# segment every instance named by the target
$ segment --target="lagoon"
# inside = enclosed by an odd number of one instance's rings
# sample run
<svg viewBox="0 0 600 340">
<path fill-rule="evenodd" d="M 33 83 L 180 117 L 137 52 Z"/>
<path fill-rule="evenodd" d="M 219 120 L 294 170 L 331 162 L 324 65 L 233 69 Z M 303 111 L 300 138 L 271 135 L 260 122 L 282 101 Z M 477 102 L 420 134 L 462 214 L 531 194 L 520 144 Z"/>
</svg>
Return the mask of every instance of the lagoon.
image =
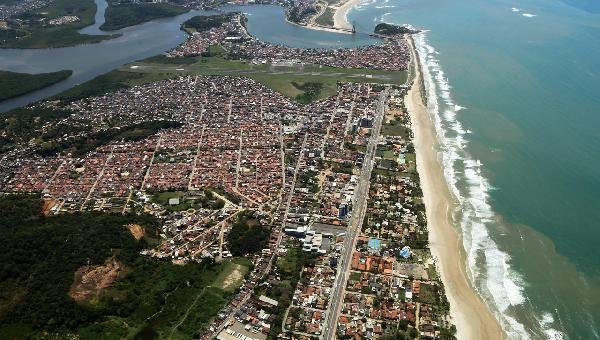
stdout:
<svg viewBox="0 0 600 340">
<path fill-rule="evenodd" d="M 95 23 L 79 31 L 83 34 L 121 34 L 118 38 L 108 40 L 97 43 L 64 48 L 46 49 L 0 49 L 0 69 L 17 72 L 36 73 L 49 72 L 68 69 L 73 70 L 73 75 L 66 80 L 43 89 L 0 103 L 0 113 L 17 107 L 24 106 L 44 98 L 54 95 L 128 63 L 160 54 L 178 45 L 186 39 L 187 34 L 179 29 L 182 23 L 193 16 L 215 14 L 220 11 L 206 11 L 194 10 L 175 17 L 159 19 L 113 32 L 106 32 L 98 30 L 104 21 L 103 13 L 107 6 L 106 0 L 95 0 L 98 10 Z M 249 19 L 248 26 L 249 32 L 262 40 L 297 47 L 352 47 L 376 43 L 378 40 L 366 34 L 351 35 L 340 33 L 317 31 L 294 25 L 286 21 L 283 14 L 283 8 L 276 6 L 254 5 L 256 6 L 230 6 L 222 8 L 223 11 L 241 11 L 247 14 Z"/>
</svg>

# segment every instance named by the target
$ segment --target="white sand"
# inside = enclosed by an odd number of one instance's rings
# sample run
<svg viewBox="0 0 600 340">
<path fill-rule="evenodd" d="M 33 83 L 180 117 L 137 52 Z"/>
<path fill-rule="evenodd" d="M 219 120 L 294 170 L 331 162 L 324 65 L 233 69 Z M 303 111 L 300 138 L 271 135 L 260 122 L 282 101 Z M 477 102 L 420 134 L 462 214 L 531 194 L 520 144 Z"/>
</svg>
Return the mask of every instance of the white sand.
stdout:
<svg viewBox="0 0 600 340">
<path fill-rule="evenodd" d="M 364 0 L 348 0 L 337 8 L 334 15 L 334 27 L 340 29 L 348 30 L 352 30 L 352 24 L 348 20 L 347 15 L 350 10 L 354 7 L 361 3 Z"/>
<path fill-rule="evenodd" d="M 438 156 L 438 145 L 433 123 L 421 96 L 421 72 L 420 67 L 413 67 L 415 78 L 412 87 L 406 97 L 405 104 L 410 114 L 415 136 L 414 141 L 417 158 L 417 168 L 420 176 L 427 216 L 431 251 L 433 255 L 438 261 L 438 267 L 451 306 L 450 313 L 457 328 L 457 339 L 500 339 L 506 338 L 499 324 L 487 306 L 471 285 L 466 274 L 464 249 L 459 234 L 455 228 L 450 214 L 455 203 L 447 185 Z M 412 39 L 408 38 L 412 52 L 412 59 L 416 60 Z"/>
</svg>

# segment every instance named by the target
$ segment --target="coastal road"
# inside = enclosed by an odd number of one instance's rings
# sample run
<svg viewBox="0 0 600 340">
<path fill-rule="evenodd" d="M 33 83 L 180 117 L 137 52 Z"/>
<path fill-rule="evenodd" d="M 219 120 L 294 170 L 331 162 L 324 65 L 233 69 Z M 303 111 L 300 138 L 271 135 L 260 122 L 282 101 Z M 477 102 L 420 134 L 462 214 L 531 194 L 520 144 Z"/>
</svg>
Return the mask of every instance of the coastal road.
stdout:
<svg viewBox="0 0 600 340">
<path fill-rule="evenodd" d="M 353 201 L 353 210 L 346 239 L 345 239 L 338 263 L 338 271 L 333 285 L 333 289 L 327 310 L 328 310 L 324 323 L 324 328 L 322 338 L 327 340 L 336 338 L 337 323 L 343 302 L 344 292 L 350 269 L 352 254 L 363 223 L 367 208 L 367 203 L 371 174 L 373 168 L 377 145 L 379 138 L 385 110 L 385 104 L 389 94 L 389 88 L 386 88 L 380 95 L 377 105 L 375 118 L 369 141 L 366 149 L 365 156 L 358 183 L 355 189 Z"/>
</svg>

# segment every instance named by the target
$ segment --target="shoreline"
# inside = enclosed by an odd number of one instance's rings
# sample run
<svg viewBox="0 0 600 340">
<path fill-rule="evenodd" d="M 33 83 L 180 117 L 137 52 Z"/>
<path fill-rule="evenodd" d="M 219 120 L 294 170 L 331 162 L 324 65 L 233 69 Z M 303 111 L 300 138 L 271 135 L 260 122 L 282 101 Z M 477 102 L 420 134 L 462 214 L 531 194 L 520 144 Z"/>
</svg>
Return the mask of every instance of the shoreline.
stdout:
<svg viewBox="0 0 600 340">
<path fill-rule="evenodd" d="M 333 17 L 334 21 L 334 27 L 340 29 L 348 30 L 352 30 L 353 26 L 348 20 L 347 15 L 350 10 L 362 2 L 364 0 L 348 0 L 342 5 L 337 8 L 335 12 Z"/>
<path fill-rule="evenodd" d="M 412 37 L 407 37 L 411 52 L 411 66 L 413 83 L 405 98 L 405 104 L 411 119 L 413 129 L 417 166 L 424 198 L 429 234 L 429 243 L 431 252 L 436 260 L 438 268 L 450 306 L 450 314 L 457 329 L 456 338 L 461 339 L 501 339 L 506 338 L 504 332 L 489 308 L 472 286 L 467 276 L 465 265 L 466 254 L 462 246 L 461 237 L 453 224 L 451 213 L 453 206 L 453 198 L 448 188 L 438 156 L 439 147 L 435 130 L 431 118 L 423 101 L 421 66 L 419 62 Z"/>
<path fill-rule="evenodd" d="M 306 25 L 300 25 L 296 23 L 289 21 L 286 16 L 286 21 L 296 25 L 303 26 L 311 29 L 331 32 L 349 34 L 353 34 L 353 26 L 348 20 L 347 16 L 348 12 L 364 0 L 348 0 L 340 6 L 336 7 L 332 6 L 331 8 L 335 8 L 333 19 L 334 22 L 332 27 L 319 25 L 314 22 L 315 17 L 312 17 Z"/>
</svg>

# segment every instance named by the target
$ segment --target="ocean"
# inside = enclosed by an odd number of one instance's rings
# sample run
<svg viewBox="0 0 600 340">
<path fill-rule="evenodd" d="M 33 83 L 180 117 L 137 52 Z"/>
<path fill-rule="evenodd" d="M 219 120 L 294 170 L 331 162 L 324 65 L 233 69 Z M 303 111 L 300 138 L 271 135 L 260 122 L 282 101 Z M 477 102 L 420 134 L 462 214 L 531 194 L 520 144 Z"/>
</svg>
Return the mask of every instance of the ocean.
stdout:
<svg viewBox="0 0 600 340">
<path fill-rule="evenodd" d="M 430 111 L 435 119 L 446 176 L 458 205 L 454 217 L 468 255 L 468 274 L 511 339 L 598 339 L 600 326 L 600 186 L 600 3 L 595 0 L 536 0 L 512 1 L 482 0 L 442 1 L 426 0 L 374 0 L 362 4 L 348 14 L 360 33 L 354 36 L 310 30 L 288 24 L 282 19 L 283 9 L 271 6 L 251 6 L 241 9 L 249 14 L 249 31 L 261 39 L 300 47 L 355 46 L 378 42 L 367 35 L 379 21 L 408 24 L 425 31 L 415 38 L 423 66 Z M 58 92 L 128 62 L 159 53 L 176 45 L 184 39 L 178 25 L 194 12 L 176 18 L 159 20 L 125 29 L 122 37 L 97 44 L 50 50 L 0 50 L 0 69 L 34 72 L 71 68 L 76 72 L 68 81 L 1 104 L 2 111 Z M 97 27 L 90 26 L 88 34 L 97 31 Z"/>
<path fill-rule="evenodd" d="M 551 1 L 547 0 L 506 1 L 488 0 L 438 1 L 432 0 L 373 0 L 361 4 L 347 15 L 360 32 L 369 32 L 379 22 L 409 24 L 425 32 L 416 36 L 416 43 L 423 67 L 429 110 L 434 119 L 442 151 L 440 156 L 450 188 L 456 197 L 457 203 L 454 219 L 461 235 L 467 256 L 467 267 L 470 278 L 511 339 L 600 339 L 600 120 L 600 6 L 597 2 L 582 0 Z"/>
</svg>

